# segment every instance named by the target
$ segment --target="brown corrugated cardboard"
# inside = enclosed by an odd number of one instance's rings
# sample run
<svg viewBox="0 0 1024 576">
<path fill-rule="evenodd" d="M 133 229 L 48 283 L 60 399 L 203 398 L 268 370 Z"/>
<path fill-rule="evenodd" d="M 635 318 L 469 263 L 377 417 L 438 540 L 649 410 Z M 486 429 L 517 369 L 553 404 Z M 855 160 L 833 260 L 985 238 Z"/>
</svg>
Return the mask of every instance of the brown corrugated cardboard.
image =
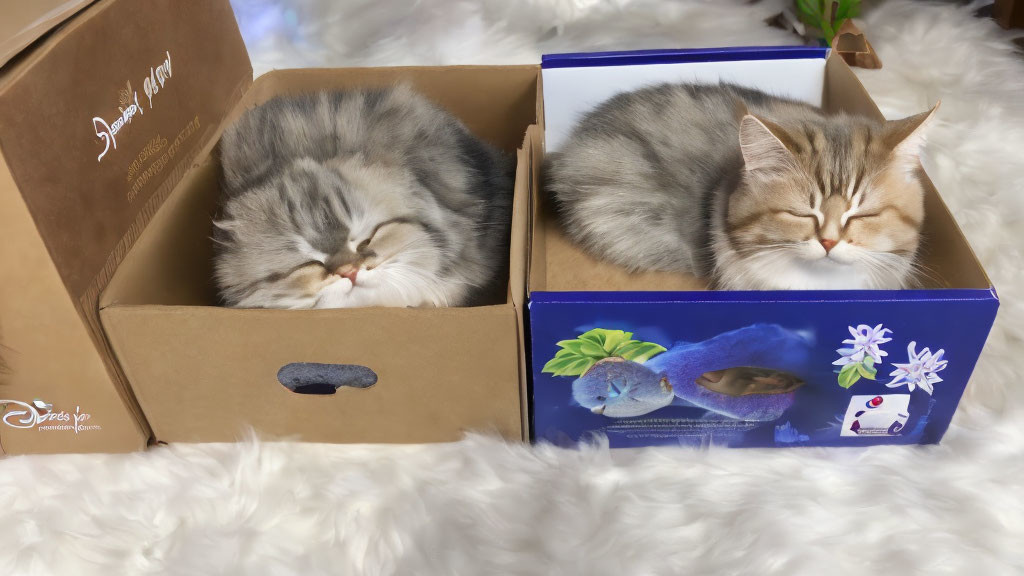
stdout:
<svg viewBox="0 0 1024 576">
<path fill-rule="evenodd" d="M 148 434 L 122 398 L 92 340 L 87 326 L 69 295 L 2 157 L 0 155 L 0 227 L 6 239 L 0 243 L 0 266 L 4 271 L 4 280 L 0 284 L 0 454 L 117 451 L 137 450 L 145 446 Z M 40 409 L 33 403 L 37 399 L 52 406 L 51 410 Z"/>
<path fill-rule="evenodd" d="M 90 3 L 93 0 L 0 0 L 0 67 L 5 64 L 21 51 L 39 38 Z"/>
<path fill-rule="evenodd" d="M 507 437 L 522 438 L 521 388 L 521 315 L 524 286 L 528 170 L 519 165 L 513 219 L 510 291 L 506 302 L 485 307 L 437 309 L 243 310 L 218 308 L 212 285 L 210 230 L 219 191 L 216 154 L 209 155 L 211 144 L 148 224 L 100 299 L 102 323 L 158 441 L 230 441 L 238 438 L 249 425 L 265 436 L 336 442 L 422 442 L 456 440 L 466 430 L 493 430 Z M 384 85 L 403 80 L 455 114 L 476 134 L 513 154 L 536 117 L 537 66 L 511 67 L 370 68 L 279 71 L 259 77 L 230 116 L 279 94 Z M 377 383 L 367 388 L 343 387 L 330 396 L 293 393 L 279 381 L 278 373 L 286 364 L 301 363 L 363 365 L 376 373 Z"/>
<path fill-rule="evenodd" d="M 0 71 L 0 228 L 5 231 L 0 264 L 6 275 L 0 293 L 0 354 L 7 367 L 0 376 L 0 440 L 6 453 L 108 451 L 125 451 L 145 447 L 150 432 L 132 394 L 112 358 L 98 322 L 97 297 L 127 249 L 251 81 L 251 68 L 228 1 L 195 2 L 187 12 L 172 0 L 104 0 L 89 7 Z"/>
<path fill-rule="evenodd" d="M 874 49 L 863 33 L 850 18 L 843 21 L 832 42 L 832 49 L 843 58 L 848 65 L 869 69 L 878 69 L 882 67 L 882 63 Z"/>
</svg>

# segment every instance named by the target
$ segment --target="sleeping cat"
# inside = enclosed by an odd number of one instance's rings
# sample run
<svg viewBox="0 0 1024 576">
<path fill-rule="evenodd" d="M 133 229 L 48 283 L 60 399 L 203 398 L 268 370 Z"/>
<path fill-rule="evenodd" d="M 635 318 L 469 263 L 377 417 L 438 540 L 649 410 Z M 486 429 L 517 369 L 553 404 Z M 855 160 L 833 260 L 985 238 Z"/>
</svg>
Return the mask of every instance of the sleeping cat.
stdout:
<svg viewBox="0 0 1024 576">
<path fill-rule="evenodd" d="M 934 111 L 883 124 L 863 117 L 824 114 L 819 108 L 732 85 L 664 84 L 614 96 L 581 119 L 563 150 L 550 156 L 545 177 L 569 236 L 593 254 L 633 271 L 658 270 L 709 276 L 717 288 L 735 290 L 790 289 L 898 289 L 913 283 L 924 211 L 924 198 L 918 154 L 924 141 L 924 128 Z"/>
<path fill-rule="evenodd" d="M 511 158 L 473 136 L 457 119 L 404 85 L 386 89 L 280 97 L 249 111 L 223 135 L 221 146 L 225 199 L 220 217 L 215 223 L 215 277 L 224 303 L 235 308 L 327 308 L 381 306 L 420 307 L 460 306 L 505 302 L 514 169 Z"/>
</svg>

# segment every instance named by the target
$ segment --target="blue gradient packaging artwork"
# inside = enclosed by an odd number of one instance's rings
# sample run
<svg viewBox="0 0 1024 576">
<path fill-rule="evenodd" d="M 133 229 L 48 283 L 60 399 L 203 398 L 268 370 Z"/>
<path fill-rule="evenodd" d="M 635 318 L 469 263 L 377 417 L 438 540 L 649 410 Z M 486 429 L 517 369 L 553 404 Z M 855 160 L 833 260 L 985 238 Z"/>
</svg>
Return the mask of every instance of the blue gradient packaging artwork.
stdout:
<svg viewBox="0 0 1024 576">
<path fill-rule="evenodd" d="M 874 292 L 680 292 L 534 293 L 530 305 L 533 365 L 533 427 L 535 438 L 562 444 L 574 442 L 596 431 L 607 435 L 612 446 L 683 445 L 775 446 L 786 445 L 850 446 L 886 443 L 935 443 L 941 438 L 951 419 L 994 319 L 998 301 L 989 289 Z M 630 351 L 644 345 L 649 351 L 637 356 Z"/>
<path fill-rule="evenodd" d="M 947 428 L 982 349 L 998 307 L 996 293 L 932 185 L 926 205 L 925 265 L 933 274 L 933 287 L 895 291 L 786 291 L 734 292 L 679 288 L 679 282 L 630 277 L 584 255 L 562 238 L 539 190 L 540 177 L 535 177 L 529 307 L 531 427 L 534 440 L 570 445 L 595 433 L 607 435 L 611 447 L 670 445 L 760 447 L 938 443 Z M 751 87 L 760 87 L 752 66 L 768 76 L 790 75 L 788 82 L 807 99 L 838 111 L 879 114 L 845 64 L 820 49 L 744 49 L 560 55 L 545 57 L 543 66 L 548 150 L 559 145 L 550 128 L 568 126 L 564 115 L 574 116 L 595 103 L 574 104 L 581 81 L 606 83 L 621 91 L 656 78 L 705 80 L 753 78 Z M 644 66 L 660 67 L 656 74 Z M 793 68 L 787 60 L 802 61 Z"/>
</svg>

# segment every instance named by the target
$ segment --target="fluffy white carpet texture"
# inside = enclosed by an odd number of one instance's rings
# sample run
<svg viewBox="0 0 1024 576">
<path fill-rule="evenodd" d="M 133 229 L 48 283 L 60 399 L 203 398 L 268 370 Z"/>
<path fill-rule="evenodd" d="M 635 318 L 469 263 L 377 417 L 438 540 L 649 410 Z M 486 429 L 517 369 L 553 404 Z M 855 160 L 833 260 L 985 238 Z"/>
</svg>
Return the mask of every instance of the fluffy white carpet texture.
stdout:
<svg viewBox="0 0 1024 576">
<path fill-rule="evenodd" d="M 511 444 L 478 435 L 453 444 L 418 446 L 355 446 L 260 442 L 254 439 L 231 445 L 175 445 L 129 455 L 25 456 L 0 461 L 0 575 L 481 575 L 500 574 L 605 575 L 997 575 L 1024 574 L 1024 262 L 1024 57 L 1011 41 L 1014 35 L 972 14 L 977 5 L 892 1 L 870 3 L 861 22 L 885 67 L 855 71 L 887 116 L 901 117 L 943 102 L 925 152 L 925 165 L 1000 292 L 1000 313 L 953 424 L 940 446 L 857 449 L 692 450 L 676 448 L 613 452 L 598 443 L 573 450 Z M 608 49 L 795 44 L 797 37 L 762 23 L 785 2 L 730 0 L 233 0 L 256 71 L 313 66 L 537 63 L 543 53 Z"/>
</svg>

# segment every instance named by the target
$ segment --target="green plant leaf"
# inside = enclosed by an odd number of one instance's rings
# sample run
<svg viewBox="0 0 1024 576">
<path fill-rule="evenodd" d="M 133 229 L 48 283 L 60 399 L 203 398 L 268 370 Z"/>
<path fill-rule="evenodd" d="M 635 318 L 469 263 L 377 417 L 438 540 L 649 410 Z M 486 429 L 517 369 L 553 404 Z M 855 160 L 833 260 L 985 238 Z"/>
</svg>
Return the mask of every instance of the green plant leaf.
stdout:
<svg viewBox="0 0 1024 576">
<path fill-rule="evenodd" d="M 575 360 L 575 358 L 565 357 L 556 357 L 547 362 L 542 369 L 542 373 L 550 373 L 555 375 L 559 375 L 563 368 L 571 362 Z"/>
<path fill-rule="evenodd" d="M 630 340 L 620 344 L 612 351 L 612 355 L 615 356 L 624 357 L 623 354 L 628 352 L 644 343 L 643 342 L 634 340 Z"/>
<path fill-rule="evenodd" d="M 607 330 L 598 328 L 587 331 L 575 339 L 556 342 L 559 349 L 553 358 L 546 363 L 542 369 L 542 373 L 548 373 L 558 376 L 579 376 L 600 360 L 613 356 L 640 363 L 642 363 L 667 349 L 657 344 L 632 340 L 632 333 L 619 330 Z"/>
<path fill-rule="evenodd" d="M 821 14 L 820 6 L 818 0 L 796 0 L 797 10 L 798 14 L 801 18 L 806 17 L 815 21 L 820 20 Z"/>
<path fill-rule="evenodd" d="M 610 355 L 617 347 L 626 342 L 631 341 L 632 333 L 625 332 L 620 330 L 609 330 L 604 333 L 603 349 Z"/>
<path fill-rule="evenodd" d="M 631 341 L 621 345 L 615 350 L 613 355 L 638 363 L 643 363 L 656 355 L 666 351 L 666 348 L 654 343 L 637 341 Z"/>
<path fill-rule="evenodd" d="M 598 328 L 587 331 L 578 337 L 579 340 L 587 340 L 599 345 L 603 345 L 604 339 L 604 334 L 605 330 Z"/>
<path fill-rule="evenodd" d="M 821 4 L 820 0 L 797 0 L 797 13 L 798 17 L 804 24 L 810 28 L 817 29 L 821 26 L 822 15 Z"/>
<path fill-rule="evenodd" d="M 828 22 L 823 19 L 821 23 L 821 29 L 824 35 L 825 44 L 830 46 L 835 35 L 832 25 L 832 23 Z"/>
<path fill-rule="evenodd" d="M 574 356 L 579 354 L 567 349 L 562 348 L 556 353 L 555 358 L 561 358 L 569 356 Z"/>
<path fill-rule="evenodd" d="M 587 331 L 579 336 L 577 340 L 590 342 L 603 348 L 608 352 L 614 349 L 619 343 L 632 339 L 632 333 L 626 332 L 619 330 L 609 330 L 597 328 Z"/>
<path fill-rule="evenodd" d="M 560 358 L 556 357 L 546 363 L 542 370 L 543 373 L 550 373 L 556 376 L 577 376 L 582 374 L 597 362 L 595 359 L 583 356 L 568 356 Z"/>
<path fill-rule="evenodd" d="M 593 343 L 589 341 L 581 341 L 581 353 L 586 356 L 598 359 L 606 358 L 609 355 L 602 346 Z"/>
<path fill-rule="evenodd" d="M 864 364 L 858 363 L 856 366 L 856 370 L 859 376 L 871 380 L 875 380 L 876 371 L 875 369 L 866 367 Z"/>
<path fill-rule="evenodd" d="M 564 340 L 556 343 L 559 347 L 563 348 L 563 351 L 568 351 L 575 354 L 582 354 L 582 342 L 579 340 Z"/>
<path fill-rule="evenodd" d="M 860 0 L 839 0 L 833 18 L 836 23 L 836 31 L 843 20 L 858 16 L 860 4 Z"/>
<path fill-rule="evenodd" d="M 845 389 L 848 389 L 862 377 L 856 367 L 860 364 L 851 364 L 846 366 L 840 373 L 838 377 L 838 382 L 841 387 Z M 847 371 L 847 367 L 853 367 Z"/>
<path fill-rule="evenodd" d="M 861 373 L 863 377 L 872 380 L 876 380 L 877 370 L 875 366 L 875 362 L 873 358 L 867 355 L 862 362 L 863 368 L 863 372 L 859 367 L 858 369 Z"/>
<path fill-rule="evenodd" d="M 598 361 L 592 358 L 579 358 L 573 363 L 565 368 L 563 375 L 570 376 L 577 376 L 581 375 L 591 368 L 591 367 Z"/>
<path fill-rule="evenodd" d="M 557 345 L 570 352 L 577 355 L 593 357 L 599 359 L 607 357 L 608 355 L 601 346 L 589 340 L 577 339 L 579 340 L 564 340 L 557 343 Z"/>
</svg>

